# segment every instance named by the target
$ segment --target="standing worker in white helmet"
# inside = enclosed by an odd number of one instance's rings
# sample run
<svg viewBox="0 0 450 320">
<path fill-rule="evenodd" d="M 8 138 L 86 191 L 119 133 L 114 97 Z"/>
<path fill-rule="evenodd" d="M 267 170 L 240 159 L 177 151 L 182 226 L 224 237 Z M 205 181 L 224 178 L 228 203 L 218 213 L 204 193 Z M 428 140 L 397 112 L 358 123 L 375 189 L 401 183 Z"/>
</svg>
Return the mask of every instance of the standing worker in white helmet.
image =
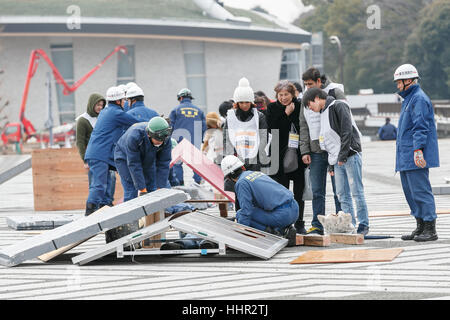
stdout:
<svg viewBox="0 0 450 320">
<path fill-rule="evenodd" d="M 101 207 L 108 204 L 106 198 L 107 178 L 110 169 L 116 170 L 114 160 L 114 147 L 116 143 L 125 130 L 134 123 L 139 122 L 139 120 L 133 116 L 124 112 L 123 107 L 125 100 L 125 93 L 122 88 L 114 87 L 110 87 L 106 93 L 107 106 L 100 113 L 97 121 L 90 138 L 86 151 L 84 159 L 88 164 L 90 172 L 92 176 L 92 181 L 89 187 L 89 194 L 86 205 L 86 210 L 85 215 L 89 215 Z"/>
<path fill-rule="evenodd" d="M 437 217 L 435 203 L 429 178 L 429 168 L 439 167 L 439 155 L 436 125 L 435 125 L 433 105 L 418 83 L 419 75 L 417 70 L 412 64 L 405 64 L 398 67 L 393 75 L 398 89 L 398 93 L 403 99 L 398 126 L 398 131 L 396 145 L 396 171 L 400 171 L 402 187 L 412 215 L 416 218 L 417 228 L 409 235 L 403 235 L 401 240 L 433 241 L 438 239 L 435 226 Z"/>
<path fill-rule="evenodd" d="M 157 112 L 152 109 L 147 107 L 144 103 L 144 93 L 142 89 L 136 85 L 130 87 L 126 92 L 126 98 L 128 103 L 129 109 L 126 113 L 131 114 L 142 121 L 150 121 L 154 117 L 159 116 Z"/>
<path fill-rule="evenodd" d="M 235 192 L 241 208 L 236 213 L 236 219 L 238 223 L 281 236 L 289 239 L 288 246 L 294 246 L 296 242 L 296 230 L 293 224 L 297 219 L 299 214 L 299 206 L 291 191 L 262 172 L 246 170 L 242 161 L 234 155 L 228 155 L 221 161 L 221 168 L 225 178 L 232 179 L 235 183 Z"/>
</svg>

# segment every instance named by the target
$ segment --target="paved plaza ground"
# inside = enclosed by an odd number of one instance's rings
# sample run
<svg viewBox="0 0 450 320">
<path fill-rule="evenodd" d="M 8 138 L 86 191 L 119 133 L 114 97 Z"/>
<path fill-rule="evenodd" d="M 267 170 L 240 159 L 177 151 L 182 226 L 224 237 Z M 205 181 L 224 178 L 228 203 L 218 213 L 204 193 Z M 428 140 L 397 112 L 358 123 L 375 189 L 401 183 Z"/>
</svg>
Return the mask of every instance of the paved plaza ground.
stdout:
<svg viewBox="0 0 450 320">
<path fill-rule="evenodd" d="M 0 299 L 160 299 L 164 300 L 199 299 L 225 300 L 232 299 L 256 300 L 261 299 L 299 300 L 320 299 L 384 300 L 399 299 L 450 299 L 450 214 L 440 214 L 437 220 L 438 241 L 422 243 L 401 241 L 400 236 L 413 230 L 416 222 L 411 216 L 370 217 L 370 235 L 390 235 L 394 238 L 379 240 L 366 240 L 363 245 L 356 246 L 333 244 L 326 248 L 301 246 L 285 248 L 268 261 L 237 252 L 231 252 L 224 256 L 199 256 L 195 255 L 166 257 L 155 256 L 118 259 L 110 256 L 83 266 L 74 266 L 70 259 L 75 255 L 97 247 L 104 243 L 104 235 L 100 234 L 76 248 L 48 263 L 33 260 L 12 268 L 0 267 Z M 395 142 L 369 141 L 363 143 L 363 179 L 368 207 L 371 214 L 381 211 L 407 211 L 408 207 L 401 190 L 399 174 L 394 172 L 395 152 Z M 16 231 L 7 227 L 6 216 L 34 214 L 32 174 L 31 169 L 0 185 L 0 249 L 32 236 L 37 232 Z M 391 262 L 293 265 L 288 263 L 308 250 L 343 249 L 404 248 L 403 252 Z M 441 167 L 430 171 L 432 185 L 443 185 L 450 176 L 450 139 L 439 140 Z M 437 209 L 450 209 L 450 195 L 436 195 Z M 306 201 L 305 219 L 308 229 L 312 216 L 311 201 Z M 334 211 L 332 193 L 327 193 L 327 213 Z M 218 214 L 218 207 L 211 207 L 206 212 Z M 69 211 L 76 214 L 82 211 Z M 192 177 L 188 171 L 185 176 Z"/>
</svg>

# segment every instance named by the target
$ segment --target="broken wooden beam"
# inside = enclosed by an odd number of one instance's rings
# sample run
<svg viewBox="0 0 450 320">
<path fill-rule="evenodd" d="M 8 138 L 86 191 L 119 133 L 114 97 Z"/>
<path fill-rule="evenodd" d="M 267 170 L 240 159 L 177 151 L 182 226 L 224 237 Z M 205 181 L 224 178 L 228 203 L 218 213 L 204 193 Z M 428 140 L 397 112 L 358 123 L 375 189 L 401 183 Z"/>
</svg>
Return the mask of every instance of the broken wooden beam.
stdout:
<svg viewBox="0 0 450 320">
<path fill-rule="evenodd" d="M 354 234 L 334 233 L 329 234 L 331 243 L 337 243 L 355 245 L 359 245 L 364 244 L 364 235 L 362 234 Z"/>
<path fill-rule="evenodd" d="M 296 245 L 313 246 L 317 246 L 322 247 L 329 246 L 331 242 L 330 237 L 329 235 L 305 235 L 297 234 L 296 237 Z"/>
</svg>

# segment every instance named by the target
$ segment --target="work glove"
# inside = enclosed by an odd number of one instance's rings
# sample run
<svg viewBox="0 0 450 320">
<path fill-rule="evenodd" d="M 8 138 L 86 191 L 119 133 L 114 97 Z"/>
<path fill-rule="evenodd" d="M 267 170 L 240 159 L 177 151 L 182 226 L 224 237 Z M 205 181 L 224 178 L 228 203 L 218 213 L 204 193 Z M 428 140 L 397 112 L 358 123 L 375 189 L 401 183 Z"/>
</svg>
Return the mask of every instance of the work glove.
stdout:
<svg viewBox="0 0 450 320">
<path fill-rule="evenodd" d="M 414 159 L 415 165 L 419 167 L 420 168 L 425 168 L 426 166 L 426 161 L 424 158 L 424 157 L 423 153 L 421 149 L 419 149 L 414 151 Z"/>
</svg>

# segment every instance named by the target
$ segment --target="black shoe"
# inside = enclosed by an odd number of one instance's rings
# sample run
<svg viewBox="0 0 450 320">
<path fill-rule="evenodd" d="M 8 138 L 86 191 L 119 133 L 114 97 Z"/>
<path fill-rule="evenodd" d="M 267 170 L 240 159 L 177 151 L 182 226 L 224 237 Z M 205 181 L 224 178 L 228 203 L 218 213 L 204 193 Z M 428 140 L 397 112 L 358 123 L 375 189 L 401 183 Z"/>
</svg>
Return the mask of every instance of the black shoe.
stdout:
<svg viewBox="0 0 450 320">
<path fill-rule="evenodd" d="M 207 240 L 202 240 L 199 246 L 200 249 L 217 249 L 219 245 L 211 241 Z"/>
<path fill-rule="evenodd" d="M 286 227 L 283 236 L 284 238 L 288 239 L 288 242 L 287 246 L 290 247 L 295 246 L 296 244 L 296 237 L 297 231 L 294 225 L 289 225 L 291 226 Z"/>
<path fill-rule="evenodd" d="M 357 234 L 361 234 L 366 235 L 369 233 L 369 227 L 365 225 L 359 224 L 357 231 Z"/>
<path fill-rule="evenodd" d="M 282 237 L 283 236 L 282 233 L 281 233 L 277 230 L 269 226 L 268 225 L 264 231 L 268 233 L 272 234 L 276 236 Z"/>
<path fill-rule="evenodd" d="M 94 212 L 98 209 L 98 206 L 96 204 L 92 203 L 87 203 L 86 205 L 85 216 L 88 216 Z"/>
<path fill-rule="evenodd" d="M 161 245 L 160 250 L 183 250 L 185 248 L 184 245 L 184 244 L 177 242 L 168 242 Z"/>
<path fill-rule="evenodd" d="M 296 233 L 301 234 L 306 234 L 305 224 L 304 221 L 296 221 L 296 223 L 294 225 L 296 229 Z"/>
<path fill-rule="evenodd" d="M 423 222 L 424 226 L 424 229 L 422 233 L 414 237 L 414 241 L 422 242 L 429 241 L 434 241 L 438 239 L 438 238 L 435 227 L 436 220 L 432 220 L 434 221 L 425 221 Z"/>
<path fill-rule="evenodd" d="M 402 235 L 401 238 L 403 240 L 414 240 L 414 238 L 422 233 L 424 229 L 424 222 L 422 219 L 418 218 L 416 218 L 416 221 L 417 225 L 415 230 L 409 235 Z"/>
</svg>

